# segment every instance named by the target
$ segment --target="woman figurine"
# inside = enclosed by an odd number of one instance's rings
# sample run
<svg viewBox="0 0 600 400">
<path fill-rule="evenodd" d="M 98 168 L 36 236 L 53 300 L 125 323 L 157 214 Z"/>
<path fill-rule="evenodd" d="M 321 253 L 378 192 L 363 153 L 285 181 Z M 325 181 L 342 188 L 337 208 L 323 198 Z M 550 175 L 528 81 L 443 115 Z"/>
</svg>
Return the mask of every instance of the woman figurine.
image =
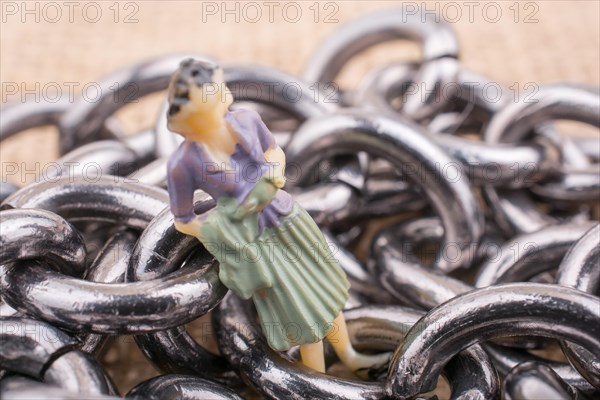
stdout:
<svg viewBox="0 0 600 400">
<path fill-rule="evenodd" d="M 325 372 L 322 338 L 328 338 L 342 362 L 355 372 L 386 364 L 390 354 L 366 355 L 357 353 L 352 347 L 343 315 L 341 311 L 347 299 L 349 284 L 346 277 L 314 221 L 282 188 L 284 184 L 285 155 L 257 113 L 249 109 L 227 111 L 233 99 L 223 80 L 223 71 L 215 64 L 189 59 L 184 61 L 172 78 L 169 89 L 168 128 L 187 138 L 170 158 L 168 165 L 168 189 L 176 230 L 197 237 L 220 263 L 219 276 L 224 285 L 244 299 L 253 298 L 267 343 L 275 350 L 284 351 L 295 345 L 300 345 L 302 363 L 320 372 Z M 193 191 L 200 188 L 216 199 L 216 207 L 200 216 L 193 213 Z"/>
</svg>

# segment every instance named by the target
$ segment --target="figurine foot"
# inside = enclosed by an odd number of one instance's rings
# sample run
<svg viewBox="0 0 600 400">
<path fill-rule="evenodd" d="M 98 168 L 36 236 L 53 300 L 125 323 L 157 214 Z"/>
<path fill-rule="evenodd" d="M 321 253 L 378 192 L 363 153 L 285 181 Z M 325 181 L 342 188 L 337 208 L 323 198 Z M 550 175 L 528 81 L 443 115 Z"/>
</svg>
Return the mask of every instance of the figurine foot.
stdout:
<svg viewBox="0 0 600 400">
<path fill-rule="evenodd" d="M 315 343 L 310 343 L 304 344 L 300 346 L 300 351 L 302 362 L 304 365 L 317 371 L 325 374 L 325 363 L 323 351 L 323 343 L 324 342 L 320 341 Z"/>
<path fill-rule="evenodd" d="M 375 379 L 386 373 L 389 363 L 393 353 L 391 352 L 369 355 L 362 354 L 354 351 L 354 354 L 347 358 L 344 362 L 356 375 L 363 379 L 370 380 Z"/>
<path fill-rule="evenodd" d="M 357 375 L 366 379 L 372 379 L 380 375 L 382 371 L 386 370 L 392 355 L 392 352 L 381 353 L 377 354 L 363 354 L 358 352 L 353 348 L 343 314 L 340 313 L 333 323 L 337 328 L 327 335 L 327 339 L 333 347 L 340 360 Z"/>
</svg>

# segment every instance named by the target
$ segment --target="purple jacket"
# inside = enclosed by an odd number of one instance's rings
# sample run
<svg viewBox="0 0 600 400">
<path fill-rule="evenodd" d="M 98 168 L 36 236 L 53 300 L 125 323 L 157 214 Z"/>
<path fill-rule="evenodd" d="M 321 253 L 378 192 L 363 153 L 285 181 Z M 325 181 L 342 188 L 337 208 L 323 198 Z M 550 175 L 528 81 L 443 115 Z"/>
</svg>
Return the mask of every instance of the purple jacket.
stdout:
<svg viewBox="0 0 600 400">
<path fill-rule="evenodd" d="M 248 109 L 227 112 L 224 117 L 237 135 L 237 143 L 228 165 L 221 165 L 210 156 L 199 143 L 186 139 L 170 158 L 167 167 L 167 179 L 171 210 L 177 221 L 187 222 L 194 217 L 193 208 L 193 194 L 195 189 L 202 189 L 216 200 L 222 197 L 234 197 L 241 204 L 254 186 L 263 175 L 272 174 L 274 166 L 265 161 L 264 154 L 266 150 L 275 146 L 275 139 L 256 111 Z M 260 227 L 277 225 L 280 217 L 291 212 L 293 204 L 291 196 L 280 189 L 273 200 L 259 215 L 259 223 Z"/>
</svg>

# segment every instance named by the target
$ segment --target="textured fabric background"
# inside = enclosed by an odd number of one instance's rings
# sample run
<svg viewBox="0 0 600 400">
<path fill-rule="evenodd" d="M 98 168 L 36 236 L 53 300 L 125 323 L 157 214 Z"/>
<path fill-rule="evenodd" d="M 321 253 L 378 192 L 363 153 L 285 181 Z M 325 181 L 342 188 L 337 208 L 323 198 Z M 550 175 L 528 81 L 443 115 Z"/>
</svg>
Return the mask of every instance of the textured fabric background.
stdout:
<svg viewBox="0 0 600 400">
<path fill-rule="evenodd" d="M 356 1 L 318 2 L 312 1 L 274 2 L 271 19 L 268 2 L 174 1 L 140 1 L 116 3 L 112 1 L 76 2 L 71 10 L 65 6 L 53 7 L 46 2 L 2 1 L 2 20 L 0 40 L 0 78 L 2 82 L 2 100 L 19 101 L 25 96 L 4 91 L 10 83 L 30 91 L 56 84 L 67 94 L 71 84 L 80 83 L 73 91 L 79 95 L 84 85 L 98 80 L 107 73 L 139 61 L 169 53 L 188 52 L 211 55 L 221 61 L 247 62 L 271 65 L 295 74 L 300 73 L 312 52 L 324 38 L 345 22 L 376 9 L 404 6 L 408 8 L 421 5 L 449 20 L 459 39 L 462 61 L 467 67 L 506 85 L 522 89 L 529 82 L 571 81 L 598 84 L 600 80 L 600 1 L 481 2 L 430 2 Z M 4 161 L 49 162 L 57 156 L 56 135 L 51 128 L 40 133 L 19 136 L 3 144 L 0 155 Z M 392 42 L 378 46 L 353 59 L 342 75 L 342 83 L 358 81 L 368 69 L 387 61 L 419 59 L 418 45 Z M 126 127 L 131 130 L 152 124 L 160 100 L 142 101 L 121 112 Z M 29 94 L 24 97 L 30 100 L 36 96 Z M 301 14 L 296 18 L 298 8 Z"/>
<path fill-rule="evenodd" d="M 68 8 L 58 1 L 60 14 L 45 2 L 1 1 L 2 19 L 0 35 L 0 79 L 2 83 L 2 101 L 22 101 L 22 94 L 10 94 L 5 90 L 10 83 L 31 91 L 55 83 L 67 93 L 73 82 L 81 84 L 74 91 L 79 95 L 84 84 L 97 81 L 105 74 L 133 63 L 169 53 L 188 52 L 210 55 L 221 61 L 247 62 L 274 66 L 294 74 L 300 73 L 312 52 L 320 42 L 343 23 L 373 10 L 401 6 L 397 1 L 357 1 L 317 2 L 313 1 L 275 2 L 272 21 L 265 1 L 256 1 L 262 15 L 257 16 L 255 7 L 243 2 L 155 1 L 137 1 L 116 3 L 112 1 L 76 2 L 71 17 Z M 457 33 L 461 50 L 461 60 L 469 68 L 508 86 L 523 88 L 528 82 L 543 83 L 561 81 L 600 83 L 600 1 L 478 2 L 423 2 L 404 2 L 405 6 L 422 5 L 445 16 Z M 3 143 L 0 150 L 1 162 L 25 162 L 30 169 L 34 163 L 50 162 L 57 157 L 57 134 L 54 129 L 46 128 L 19 135 Z M 105 362 L 113 367 L 113 376 L 124 391 L 155 373 L 129 339 L 121 338 L 105 356 Z M 419 46 L 393 42 L 378 46 L 353 59 L 342 75 L 342 84 L 352 85 L 372 67 L 391 60 L 418 60 Z M 130 106 L 118 115 L 131 132 L 154 123 L 160 96 Z M 119 355 L 133 350 L 125 365 Z M 302 15 L 294 22 L 298 7 Z M 25 13 L 23 6 L 34 13 Z M 30 94 L 25 97 L 30 101 L 34 96 Z M 225 8 L 234 12 L 224 14 Z M 207 13 L 216 9 L 216 14 Z"/>
</svg>

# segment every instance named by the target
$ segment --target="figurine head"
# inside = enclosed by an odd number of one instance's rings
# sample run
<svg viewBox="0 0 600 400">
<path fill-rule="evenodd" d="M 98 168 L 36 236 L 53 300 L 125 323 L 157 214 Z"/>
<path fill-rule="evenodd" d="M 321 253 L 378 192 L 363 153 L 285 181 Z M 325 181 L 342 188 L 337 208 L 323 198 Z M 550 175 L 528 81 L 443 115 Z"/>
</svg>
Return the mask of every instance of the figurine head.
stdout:
<svg viewBox="0 0 600 400">
<path fill-rule="evenodd" d="M 181 62 L 179 69 L 173 75 L 169 85 L 168 94 L 169 107 L 167 119 L 169 129 L 193 140 L 201 140 L 208 135 L 215 133 L 222 124 L 224 115 L 233 101 L 233 97 L 224 82 L 222 69 L 217 65 L 211 62 L 188 59 Z"/>
</svg>

